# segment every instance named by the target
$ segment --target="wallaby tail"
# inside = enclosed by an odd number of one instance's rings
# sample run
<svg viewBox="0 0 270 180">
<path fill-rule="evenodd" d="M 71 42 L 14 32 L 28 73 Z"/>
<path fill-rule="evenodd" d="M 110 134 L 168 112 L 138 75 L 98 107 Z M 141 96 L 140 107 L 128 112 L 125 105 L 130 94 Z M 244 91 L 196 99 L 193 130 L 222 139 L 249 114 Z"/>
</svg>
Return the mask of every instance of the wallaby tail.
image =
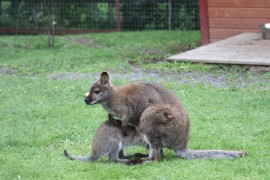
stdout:
<svg viewBox="0 0 270 180">
<path fill-rule="evenodd" d="M 213 158 L 226 159 L 234 159 L 247 156 L 248 154 L 247 152 L 243 151 L 236 151 L 218 150 L 194 150 L 188 149 L 190 150 L 181 151 L 177 151 L 176 154 L 180 157 L 186 159 L 209 159 Z"/>
<path fill-rule="evenodd" d="M 92 157 L 93 156 L 88 156 L 84 157 L 71 155 L 65 150 L 64 151 L 64 155 L 68 158 L 72 160 L 88 161 L 95 161 L 98 160 Z"/>
</svg>

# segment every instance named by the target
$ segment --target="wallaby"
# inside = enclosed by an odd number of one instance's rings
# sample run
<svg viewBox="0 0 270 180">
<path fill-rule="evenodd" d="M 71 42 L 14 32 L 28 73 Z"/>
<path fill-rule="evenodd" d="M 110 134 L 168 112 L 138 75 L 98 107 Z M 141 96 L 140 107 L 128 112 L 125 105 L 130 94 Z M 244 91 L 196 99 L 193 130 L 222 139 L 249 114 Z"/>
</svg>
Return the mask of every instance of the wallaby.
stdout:
<svg viewBox="0 0 270 180">
<path fill-rule="evenodd" d="M 137 153 L 133 155 L 125 156 L 124 157 L 123 148 L 126 147 L 133 145 L 145 145 L 144 141 L 141 139 L 136 130 L 134 127 L 130 126 L 127 127 L 127 131 L 129 135 L 130 136 L 124 136 L 120 128 L 112 124 L 111 121 L 116 121 L 114 122 L 120 125 L 121 125 L 121 121 L 117 120 L 113 118 L 109 115 L 109 120 L 106 121 L 102 123 L 96 131 L 92 144 L 92 152 L 90 156 L 84 157 L 77 156 L 71 155 L 65 150 L 64 151 L 65 156 L 72 160 L 90 161 L 94 161 L 98 160 L 101 156 L 108 154 L 109 156 L 109 160 L 112 162 L 118 162 L 127 164 L 131 165 L 132 164 L 136 164 L 140 163 L 140 161 L 130 160 L 127 158 L 136 157 L 136 158 L 143 157 L 147 157 L 148 155 Z"/>
<path fill-rule="evenodd" d="M 90 92 L 86 94 L 85 103 L 89 105 L 101 104 L 108 113 L 119 117 L 122 121 L 122 126 L 125 134 L 129 135 L 126 129 L 127 125 L 129 124 L 137 128 L 139 133 L 149 145 L 150 149 L 148 160 L 159 160 L 160 156 L 160 148 L 167 147 L 175 150 L 176 153 L 179 157 L 191 159 L 200 158 L 238 158 L 246 155 L 246 152 L 238 151 L 208 150 L 202 150 L 198 151 L 189 149 L 188 145 L 189 141 L 189 129 L 190 127 L 188 114 L 178 97 L 173 93 L 167 89 L 159 85 L 143 81 L 133 82 L 117 87 L 113 86 L 106 71 L 100 74 L 100 79 L 91 87 Z M 160 114 L 161 111 L 164 115 Z"/>
<path fill-rule="evenodd" d="M 246 155 L 244 152 L 236 151 L 214 150 L 198 150 L 182 149 L 185 145 L 182 144 L 188 136 L 188 134 L 182 134 L 187 128 L 187 122 L 181 120 L 181 116 L 178 110 L 174 107 L 168 104 L 158 104 L 156 105 L 150 106 L 142 113 L 141 117 L 140 124 L 137 129 L 139 133 L 149 145 L 150 152 L 149 153 L 149 157 L 143 159 L 149 160 L 153 159 L 158 160 L 160 159 L 160 148 L 166 147 L 174 150 L 177 155 L 183 158 L 193 159 L 204 158 L 230 158 L 232 159 Z"/>
</svg>

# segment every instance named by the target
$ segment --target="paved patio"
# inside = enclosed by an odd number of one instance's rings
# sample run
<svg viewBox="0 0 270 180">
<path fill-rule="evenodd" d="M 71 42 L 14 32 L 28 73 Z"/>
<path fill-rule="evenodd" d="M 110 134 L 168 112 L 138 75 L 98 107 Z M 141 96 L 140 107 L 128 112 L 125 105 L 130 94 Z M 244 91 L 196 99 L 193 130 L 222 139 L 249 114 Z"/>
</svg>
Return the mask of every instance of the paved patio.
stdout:
<svg viewBox="0 0 270 180">
<path fill-rule="evenodd" d="M 266 40 L 262 39 L 262 35 L 259 33 L 244 33 L 218 42 L 217 42 L 204 46 L 176 55 L 169 57 L 168 60 L 185 61 L 197 62 L 204 63 L 215 63 L 230 64 L 259 65 L 263 65 L 270 66 L 270 40 Z"/>
</svg>

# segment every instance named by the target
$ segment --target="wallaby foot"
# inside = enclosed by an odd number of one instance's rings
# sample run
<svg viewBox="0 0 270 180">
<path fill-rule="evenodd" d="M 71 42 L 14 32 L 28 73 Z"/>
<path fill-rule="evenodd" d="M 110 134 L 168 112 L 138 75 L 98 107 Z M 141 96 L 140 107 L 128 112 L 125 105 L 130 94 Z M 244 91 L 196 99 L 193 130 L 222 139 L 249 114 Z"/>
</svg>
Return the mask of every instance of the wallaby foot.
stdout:
<svg viewBox="0 0 270 180">
<path fill-rule="evenodd" d="M 127 155 L 124 157 L 128 159 L 137 158 L 135 159 L 140 158 L 144 158 L 150 156 L 148 154 L 136 153 L 134 154 Z"/>
<path fill-rule="evenodd" d="M 141 158 L 148 157 L 148 154 L 137 153 L 128 155 L 124 155 L 124 153 L 122 149 L 120 152 L 119 150 L 119 156 L 118 154 L 120 160 L 121 159 L 128 159 L 137 158 Z"/>
<path fill-rule="evenodd" d="M 111 160 L 111 162 L 118 163 L 122 163 L 128 165 L 133 165 L 144 164 L 142 163 L 147 162 L 142 159 L 138 158 L 139 159 L 131 159 L 133 160 L 125 159 L 117 159 Z"/>
<path fill-rule="evenodd" d="M 142 160 L 138 158 L 139 159 L 131 159 L 133 160 L 127 159 L 121 159 L 114 156 L 111 156 L 109 155 L 110 162 L 118 163 L 122 163 L 128 165 L 133 165 L 142 164 L 143 162 Z"/>
<path fill-rule="evenodd" d="M 144 162 L 142 159 L 138 158 L 139 159 L 130 160 L 127 162 L 125 163 L 128 165 L 134 165 L 143 164 Z"/>
</svg>

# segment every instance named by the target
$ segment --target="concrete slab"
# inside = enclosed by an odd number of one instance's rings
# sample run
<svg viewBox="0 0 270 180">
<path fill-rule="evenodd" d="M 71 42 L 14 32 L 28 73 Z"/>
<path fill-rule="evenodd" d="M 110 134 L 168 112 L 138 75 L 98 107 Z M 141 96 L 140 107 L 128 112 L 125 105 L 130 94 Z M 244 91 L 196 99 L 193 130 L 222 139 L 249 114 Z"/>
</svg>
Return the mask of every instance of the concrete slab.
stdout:
<svg viewBox="0 0 270 180">
<path fill-rule="evenodd" d="M 211 63 L 234 64 L 257 65 L 270 65 L 270 40 L 263 40 L 261 33 L 245 33 L 220 41 L 192 50 L 176 55 L 169 57 L 168 60 L 185 61 L 197 62 L 206 63 Z"/>
</svg>

